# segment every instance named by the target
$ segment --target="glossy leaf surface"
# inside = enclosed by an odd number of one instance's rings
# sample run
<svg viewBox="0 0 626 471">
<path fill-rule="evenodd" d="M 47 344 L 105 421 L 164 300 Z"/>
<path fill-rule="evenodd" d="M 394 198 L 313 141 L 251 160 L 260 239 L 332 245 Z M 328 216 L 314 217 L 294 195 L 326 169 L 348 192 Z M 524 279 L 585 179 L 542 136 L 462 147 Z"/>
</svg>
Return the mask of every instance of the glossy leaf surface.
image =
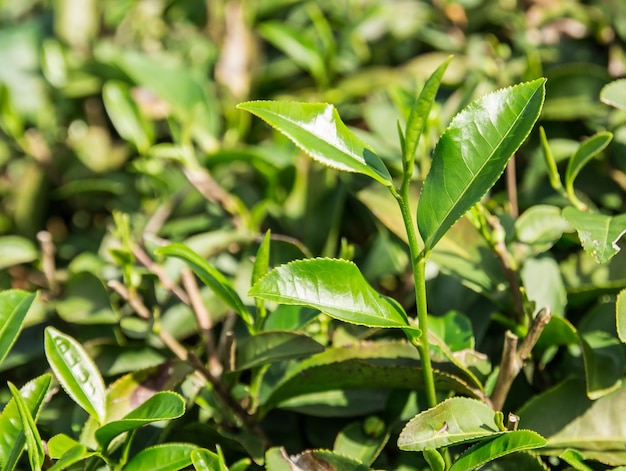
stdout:
<svg viewBox="0 0 626 471">
<path fill-rule="evenodd" d="M 183 260 L 194 272 L 202 281 L 206 285 L 212 289 L 225 303 L 236 311 L 249 326 L 253 325 L 253 321 L 252 317 L 246 308 L 241 299 L 228 280 L 223 274 L 213 267 L 203 258 L 184 244 L 176 243 L 155 250 L 156 255 L 172 256 Z"/>
<path fill-rule="evenodd" d="M 0 415 L 0 448 L 0 468 L 4 471 L 12 471 L 15 467 L 26 443 L 26 436 L 22 424 L 16 402 L 12 398 L 7 404 Z M 22 387 L 19 391 L 21 398 L 32 417 L 37 417 L 49 387 L 52 378 L 50 374 L 45 374 L 32 380 Z"/>
<path fill-rule="evenodd" d="M 192 465 L 191 453 L 199 447 L 185 443 L 166 443 L 168 444 L 159 445 L 143 449 L 138 453 L 128 462 L 124 468 L 125 471 L 177 471 Z"/>
<path fill-rule="evenodd" d="M 581 211 L 572 207 L 568 207 L 563 210 L 563 216 L 573 225 L 577 232 L 584 250 L 588 253 L 595 259 L 597 263 L 605 263 L 618 252 L 620 248 L 617 243 L 626 231 L 626 214 L 622 214 L 617 216 L 610 216 L 603 214 Z"/>
<path fill-rule="evenodd" d="M 483 465 L 488 462 L 509 454 L 520 451 L 534 449 L 543 447 L 546 443 L 546 439 L 533 431 L 525 430 L 518 430 L 505 433 L 491 440 L 487 440 L 479 443 L 473 446 L 463 453 L 453 464 L 450 468 L 450 471 L 468 471 L 473 470 Z"/>
<path fill-rule="evenodd" d="M 402 328 L 410 328 L 406 314 L 396 301 L 377 292 L 369 285 L 355 264 L 344 259 L 314 259 L 298 260 L 276 268 L 259 280 L 251 289 L 249 295 L 284 304 L 308 306 L 319 310 L 334 318 L 350 323 L 371 327 Z"/>
<path fill-rule="evenodd" d="M 29 293 L 25 291 L 17 290 L 7 290 L 0 293 L 0 364 L 2 362 L 14 344 L 18 337 L 27 314 L 36 297 L 36 293 Z"/>
<path fill-rule="evenodd" d="M 544 78 L 491 93 L 478 100 L 457 115 L 438 142 L 434 152 L 432 166 L 425 181 L 417 212 L 418 228 L 424 242 L 426 251 L 430 251 L 457 220 L 484 196 L 503 172 L 509 159 L 527 137 L 540 114 L 544 99 Z"/>
<path fill-rule="evenodd" d="M 22 397 L 18 389 L 9 381 L 8 386 L 16 406 L 24 434 L 27 448 L 30 465 L 32 470 L 38 470 L 42 468 L 44 457 L 44 451 L 41 439 L 32 415 L 26 402 Z"/>
<path fill-rule="evenodd" d="M 334 107 L 328 104 L 316 104 L 289 102 L 256 101 L 239 104 L 238 108 L 253 113 L 284 134 L 314 159 L 330 167 L 344 171 L 365 174 L 386 186 L 392 186 L 391 176 L 380 158 L 372 152 L 370 148 L 345 126 Z"/>
<path fill-rule="evenodd" d="M 587 163 L 601 152 L 610 142 L 612 138 L 612 134 L 609 132 L 603 132 L 595 135 L 583 142 L 571 158 L 568 163 L 565 176 L 565 186 L 567 191 L 573 193 L 573 185 L 574 181 L 582 169 Z"/>
<path fill-rule="evenodd" d="M 129 413 L 122 419 L 110 422 L 96 430 L 96 437 L 102 449 L 106 450 L 109 444 L 114 438 L 122 433 L 132 430 L 153 422 L 165 420 L 170 420 L 183 416 L 185 409 L 185 403 L 182 397 L 176 393 L 168 391 L 162 391 L 155 394 L 135 409 Z"/>
<path fill-rule="evenodd" d="M 461 397 L 455 397 L 445 401 L 430 409 L 420 413 L 408 422 L 400 434 L 398 441 L 399 448 L 406 451 L 422 451 L 428 448 L 439 448 L 494 436 L 503 433 L 496 419 L 496 414 L 494 410 L 480 401 Z"/>
<path fill-rule="evenodd" d="M 228 471 L 228 469 L 223 461 L 218 454 L 212 452 L 206 449 L 196 449 L 191 452 L 191 458 L 195 471 Z"/>
<path fill-rule="evenodd" d="M 309 356 L 313 354 L 322 352 L 324 347 L 307 335 L 284 331 L 265 331 L 244 339 L 237 345 L 236 366 L 236 370 L 243 370 L 270 363 Z"/>
<path fill-rule="evenodd" d="M 45 331 L 45 353 L 49 363 L 59 382 L 70 397 L 91 416 L 99 422 L 104 423 L 106 415 L 106 396 L 104 382 L 96 366 L 80 344 L 73 338 L 52 327 L 47 327 Z"/>
</svg>

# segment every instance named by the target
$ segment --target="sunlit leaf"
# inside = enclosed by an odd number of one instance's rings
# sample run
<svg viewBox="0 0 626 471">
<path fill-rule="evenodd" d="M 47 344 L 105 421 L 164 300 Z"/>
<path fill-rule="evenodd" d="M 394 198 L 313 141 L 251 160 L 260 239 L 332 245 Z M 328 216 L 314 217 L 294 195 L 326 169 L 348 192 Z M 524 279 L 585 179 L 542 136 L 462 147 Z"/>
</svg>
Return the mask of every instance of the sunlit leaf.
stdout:
<svg viewBox="0 0 626 471">
<path fill-rule="evenodd" d="M 22 398 L 20 392 L 10 381 L 8 384 L 11 394 L 17 408 L 25 438 L 31 470 L 38 470 L 42 468 L 44 457 L 44 451 L 42 441 L 26 401 Z"/>
<path fill-rule="evenodd" d="M 328 104 L 317 104 L 290 102 L 255 101 L 239 104 L 238 108 L 253 113 L 284 134 L 314 159 L 333 168 L 349 172 L 365 174 L 389 187 L 393 184 L 390 174 L 380 158 L 372 152 L 370 148 L 345 126 L 334 107 Z"/>
<path fill-rule="evenodd" d="M 600 100 L 605 103 L 621 110 L 626 110 L 626 79 L 619 79 L 621 80 L 616 80 L 604 86 L 600 94 Z"/>
<path fill-rule="evenodd" d="M 431 471 L 445 471 L 445 461 L 443 457 L 439 451 L 432 448 L 428 448 L 423 451 L 424 458 L 430 467 Z"/>
<path fill-rule="evenodd" d="M 158 249 L 154 252 L 158 255 L 175 257 L 183 260 L 205 284 L 209 287 L 229 306 L 235 310 L 249 326 L 253 325 L 254 321 L 243 302 L 226 277 L 203 258 L 184 244 L 174 243 Z"/>
<path fill-rule="evenodd" d="M 564 218 L 561 213 L 561 208 L 549 205 L 536 205 L 531 207 L 519 216 L 515 223 L 515 231 L 517 239 L 521 242 L 528 245 L 533 246 L 535 254 L 548 250 L 560 239 L 564 232 L 569 232 L 573 230 L 572 226 Z"/>
<path fill-rule="evenodd" d="M 276 471 L 313 470 L 336 471 L 371 471 L 370 467 L 348 457 L 326 450 L 307 450 L 301 453 L 294 455 L 288 455 L 284 448 L 273 447 L 268 450 L 266 454 L 266 469 Z"/>
<path fill-rule="evenodd" d="M 135 409 L 119 420 L 113 421 L 106 424 L 96 430 L 96 438 L 104 451 L 113 439 L 122 433 L 130 431 L 150 423 L 159 421 L 175 419 L 183 415 L 185 410 L 185 402 L 181 396 L 171 391 L 162 391 L 155 394 Z"/>
<path fill-rule="evenodd" d="M 0 293 L 0 364 L 9 352 L 17 339 L 22 328 L 26 316 L 36 297 L 36 293 L 30 293 L 19 290 L 5 290 Z"/>
<path fill-rule="evenodd" d="M 38 252 L 34 244 L 26 238 L 14 235 L 7 235 L 0 237 L 0 269 L 4 269 L 8 267 L 20 264 L 32 262 L 38 258 Z"/>
<path fill-rule="evenodd" d="M 509 159 L 525 140 L 539 116 L 543 104 L 545 78 L 537 80 L 494 92 L 478 100 L 457 115 L 439 141 L 434 152 L 432 166 L 426 178 L 417 213 L 418 228 L 425 244 L 425 250 L 430 251 L 459 218 L 483 197 L 501 175 Z"/>
<path fill-rule="evenodd" d="M 298 260 L 278 267 L 259 280 L 250 290 L 249 295 L 284 304 L 302 305 L 318 309 L 330 316 L 343 321 L 370 327 L 410 328 L 406 313 L 396 301 L 375 291 L 367 282 L 355 264 L 344 259 L 319 259 Z"/>
<path fill-rule="evenodd" d="M 221 460 L 219 455 L 206 449 L 196 449 L 191 452 L 191 457 L 194 468 L 197 471 L 229 471 L 225 464 L 223 458 Z"/>
<path fill-rule="evenodd" d="M 582 169 L 589 161 L 600 153 L 610 142 L 613 136 L 611 132 L 605 132 L 596 134 L 583 142 L 573 156 L 569 160 L 565 176 L 565 187 L 568 193 L 573 194 L 573 185 L 574 181 Z"/>
<path fill-rule="evenodd" d="M 192 465 L 191 453 L 198 448 L 196 445 L 184 443 L 168 443 L 145 448 L 138 453 L 128 462 L 124 468 L 125 471 L 177 471 Z"/>
<path fill-rule="evenodd" d="M 488 462 L 509 454 L 525 450 L 540 448 L 546 445 L 546 439 L 533 431 L 525 430 L 512 431 L 507 432 L 493 439 L 480 442 L 467 450 L 456 460 L 450 468 L 450 471 L 469 471 L 477 468 Z"/>
<path fill-rule="evenodd" d="M 0 468 L 4 471 L 12 471 L 16 466 L 26 443 L 26 438 L 16 403 L 12 398 L 7 404 L 0 415 L 0 454 Z M 32 380 L 22 387 L 19 392 L 21 397 L 32 417 L 37 417 L 46 395 L 52 378 L 50 374 L 45 374 Z"/>
<path fill-rule="evenodd" d="M 408 422 L 400 434 L 398 441 L 399 448 L 406 451 L 422 451 L 429 448 L 439 448 L 496 436 L 503 433 L 498 424 L 495 411 L 490 407 L 479 401 L 470 398 L 454 397 L 443 402 L 432 408 L 420 413 Z"/>
<path fill-rule="evenodd" d="M 597 263 L 605 263 L 618 252 L 620 248 L 617 243 L 626 231 L 626 214 L 622 214 L 617 216 L 609 216 L 604 214 L 581 211 L 572 207 L 568 207 L 563 210 L 563 215 L 574 227 L 578 233 L 582 245 L 585 251 L 594 257 Z"/>
<path fill-rule="evenodd" d="M 45 331 L 45 352 L 49 363 L 59 382 L 68 395 L 81 407 L 99 422 L 104 423 L 106 415 L 105 385 L 98 369 L 81 345 L 73 338 L 52 327 L 47 327 Z"/>
<path fill-rule="evenodd" d="M 618 295 L 616 301 L 616 318 L 617 332 L 620 339 L 622 343 L 626 343 L 626 289 L 623 289 Z"/>
<path fill-rule="evenodd" d="M 246 338 L 237 344 L 236 363 L 236 370 L 243 370 L 270 363 L 309 356 L 313 354 L 322 352 L 324 347 L 307 335 L 284 331 L 263 331 L 263 332 Z"/>
</svg>

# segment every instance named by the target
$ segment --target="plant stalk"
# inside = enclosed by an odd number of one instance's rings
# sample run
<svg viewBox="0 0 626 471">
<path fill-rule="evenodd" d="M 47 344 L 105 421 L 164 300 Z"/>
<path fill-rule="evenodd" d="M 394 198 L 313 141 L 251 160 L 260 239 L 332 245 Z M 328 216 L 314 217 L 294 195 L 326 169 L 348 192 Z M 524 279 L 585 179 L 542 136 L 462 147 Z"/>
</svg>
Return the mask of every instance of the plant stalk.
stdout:
<svg viewBox="0 0 626 471">
<path fill-rule="evenodd" d="M 418 349 L 422 366 L 424 385 L 429 407 L 434 407 L 437 403 L 433 372 L 431 363 L 428 336 L 428 325 L 427 302 L 425 272 L 426 262 L 428 254 L 420 250 L 409 203 L 408 192 L 408 179 L 404 180 L 400 194 L 394 191 L 394 195 L 398 202 L 406 229 L 413 271 L 416 302 L 418 320 L 421 333 L 419 337 L 409 337 L 411 342 Z"/>
</svg>

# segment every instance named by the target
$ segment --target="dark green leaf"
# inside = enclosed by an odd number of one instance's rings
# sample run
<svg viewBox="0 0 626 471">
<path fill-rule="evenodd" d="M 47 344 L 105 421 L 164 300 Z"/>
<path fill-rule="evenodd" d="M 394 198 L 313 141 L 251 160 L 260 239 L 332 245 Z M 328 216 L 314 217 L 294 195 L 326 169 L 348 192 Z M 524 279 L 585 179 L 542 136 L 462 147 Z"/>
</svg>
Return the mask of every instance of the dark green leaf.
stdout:
<svg viewBox="0 0 626 471">
<path fill-rule="evenodd" d="M 365 427 L 365 423 L 359 422 L 353 422 L 342 429 L 337 435 L 334 442 L 333 452 L 342 455 L 347 456 L 359 462 L 366 464 L 371 465 L 377 457 L 389 439 L 389 434 L 386 429 L 385 423 L 379 418 L 371 415 L 367 420 L 378 422 L 375 433 L 368 434 Z"/>
<path fill-rule="evenodd" d="M 45 331 L 45 352 L 49 363 L 59 382 L 70 397 L 101 424 L 105 422 L 106 414 L 105 386 L 102 378 L 96 366 L 80 344 L 73 338 L 52 327 L 47 327 Z"/>
<path fill-rule="evenodd" d="M 185 409 L 185 403 L 182 397 L 174 392 L 166 391 L 162 391 L 155 394 L 135 409 L 119 420 L 113 421 L 106 424 L 96 430 L 96 437 L 102 449 L 106 450 L 111 441 L 118 435 L 151 423 L 164 420 L 170 420 L 183 416 Z"/>
<path fill-rule="evenodd" d="M 84 324 L 117 324 L 120 317 L 113 309 L 109 295 L 102 281 L 92 273 L 88 272 L 80 272 L 75 274 L 72 274 L 65 285 L 64 297 L 56 303 L 56 307 L 60 317 L 65 321 L 69 323 Z"/>
<path fill-rule="evenodd" d="M 456 116 L 438 142 L 434 152 L 432 166 L 425 180 L 417 214 L 418 228 L 424 242 L 426 251 L 430 251 L 459 218 L 483 197 L 503 172 L 509 159 L 525 140 L 539 116 L 543 104 L 545 79 L 540 79 L 489 94 L 475 102 Z"/>
<path fill-rule="evenodd" d="M 19 290 L 7 290 L 0 292 L 0 364 L 5 359 L 18 337 L 29 310 L 37 296 L 36 293 L 30 293 Z"/>
<path fill-rule="evenodd" d="M 543 447 L 546 443 L 546 439 L 533 431 L 525 430 L 518 430 L 505 433 L 491 440 L 483 441 L 473 446 L 464 452 L 453 464 L 450 468 L 450 471 L 469 471 L 477 468 L 488 462 L 503 456 L 520 451 L 534 449 Z"/>
<path fill-rule="evenodd" d="M 588 162 L 602 151 L 610 142 L 613 136 L 610 132 L 605 132 L 596 134 L 583 142 L 568 162 L 565 178 L 565 187 L 569 195 L 573 195 L 574 193 L 573 185 L 574 181 L 582 169 Z"/>
<path fill-rule="evenodd" d="M 563 215 L 574 227 L 578 233 L 582 245 L 585 251 L 594 257 L 597 263 L 605 263 L 618 252 L 621 248 L 616 244 L 626 231 L 626 214 L 622 214 L 617 216 L 612 216 L 596 213 L 581 211 L 572 207 L 568 207 L 563 210 Z"/>
<path fill-rule="evenodd" d="M 13 471 L 17 463 L 26 443 L 26 438 L 19 412 L 15 401 L 12 398 L 5 407 L 0 416 L 0 455 L 0 468 L 4 471 Z M 50 374 L 45 374 L 32 380 L 22 387 L 19 392 L 22 399 L 32 417 L 37 417 L 46 395 L 52 378 Z"/>
<path fill-rule="evenodd" d="M 28 406 L 17 388 L 10 382 L 8 384 L 11 394 L 17 408 L 25 438 L 31 470 L 41 470 L 44 458 L 44 451 L 42 441 Z"/>
<path fill-rule="evenodd" d="M 253 286 L 248 294 L 252 296 L 284 304 L 301 305 L 317 309 L 330 316 L 346 322 L 372 327 L 401 328 L 411 328 L 406 315 L 402 308 L 396 301 L 377 292 L 369 285 L 355 264 L 346 260 L 330 259 L 307 259 L 292 262 L 274 269 Z"/>
<path fill-rule="evenodd" d="M 239 296 L 225 276 L 207 262 L 199 255 L 184 244 L 175 243 L 159 248 L 154 252 L 158 255 L 175 257 L 183 260 L 205 284 L 209 287 L 228 305 L 238 313 L 248 326 L 253 326 L 254 322 L 250 314 Z"/>
<path fill-rule="evenodd" d="M 185 443 L 168 443 L 143 449 L 132 458 L 124 467 L 124 471 L 177 471 L 192 465 L 191 453 L 199 447 Z"/>
<path fill-rule="evenodd" d="M 313 354 L 322 352 L 325 348 L 313 339 L 305 335 L 292 332 L 282 331 L 262 331 L 264 332 L 248 337 L 237 344 L 236 365 L 236 370 L 243 370 L 270 363 L 309 356 Z"/>
<path fill-rule="evenodd" d="M 287 102 L 256 101 L 239 104 L 238 108 L 253 113 L 290 138 L 293 142 L 314 159 L 326 165 L 343 171 L 361 173 L 369 176 L 386 186 L 392 186 L 393 182 L 387 169 L 380 158 L 372 152 L 370 148 L 345 126 L 334 107 L 328 104 L 318 104 Z"/>
<path fill-rule="evenodd" d="M 431 448 L 439 448 L 496 436 L 502 433 L 496 420 L 496 413 L 492 408 L 479 401 L 469 398 L 455 397 L 445 401 L 430 409 L 420 413 L 408 422 L 400 434 L 398 441 L 399 449 L 407 451 L 421 451 Z"/>
<path fill-rule="evenodd" d="M 423 451 L 424 458 L 430 467 L 431 471 L 445 471 L 445 461 L 442 455 L 436 449 L 428 448 Z"/>
</svg>

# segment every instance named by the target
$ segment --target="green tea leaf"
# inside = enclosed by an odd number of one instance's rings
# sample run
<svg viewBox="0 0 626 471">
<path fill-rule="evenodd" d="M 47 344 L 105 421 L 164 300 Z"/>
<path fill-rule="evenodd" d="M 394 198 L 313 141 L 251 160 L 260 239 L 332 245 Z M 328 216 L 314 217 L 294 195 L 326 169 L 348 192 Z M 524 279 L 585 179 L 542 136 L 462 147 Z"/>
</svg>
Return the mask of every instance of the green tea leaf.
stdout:
<svg viewBox="0 0 626 471">
<path fill-rule="evenodd" d="M 100 453 L 95 451 L 91 451 L 85 446 L 62 434 L 52 437 L 48 443 L 48 448 L 50 455 L 50 457 L 57 460 L 53 466 L 47 468 L 47 471 L 61 471 L 69 468 L 78 463 L 94 456 L 103 457 Z M 74 444 L 61 453 L 61 449 L 71 444 L 72 442 Z"/>
<path fill-rule="evenodd" d="M 253 285 L 269 271 L 271 234 L 270 230 L 267 230 L 258 248 L 254 262 L 251 280 L 251 285 Z M 255 331 L 258 332 L 263 327 L 267 313 L 267 309 L 263 300 L 257 299 L 255 303 L 257 310 L 257 314 L 255 324 Z"/>
<path fill-rule="evenodd" d="M 523 243 L 532 246 L 535 254 L 548 250 L 560 239 L 564 232 L 568 232 L 573 231 L 572 226 L 565 220 L 561 213 L 561 209 L 555 206 L 547 205 L 535 205 L 523 212 L 515 222 L 515 231 L 517 239 Z"/>
<path fill-rule="evenodd" d="M 456 116 L 438 142 L 434 152 L 432 166 L 425 181 L 417 212 L 418 229 L 425 243 L 424 250 L 430 251 L 457 220 L 484 196 L 503 172 L 509 159 L 525 140 L 539 116 L 543 104 L 545 78 L 537 80 L 494 92 L 476 101 Z"/>
<path fill-rule="evenodd" d="M 176 393 L 168 391 L 162 391 L 155 394 L 120 420 L 113 421 L 108 423 L 96 430 L 96 438 L 102 449 L 105 450 L 113 439 L 117 436 L 121 434 L 153 422 L 165 420 L 170 420 L 183 416 L 185 409 L 185 403 L 182 397 Z"/>
<path fill-rule="evenodd" d="M 470 398 L 455 397 L 445 401 L 430 409 L 420 413 L 408 422 L 400 434 L 398 441 L 399 449 L 407 451 L 422 451 L 429 448 L 439 448 L 496 436 L 502 433 L 496 421 L 496 414 L 493 409 L 481 402 Z"/>
<path fill-rule="evenodd" d="M 521 278 L 529 300 L 535 303 L 538 309 L 548 306 L 553 314 L 560 316 L 564 315 L 567 302 L 567 292 L 562 279 L 557 262 L 553 259 L 549 252 L 539 257 L 530 259 L 525 262 L 520 272 Z"/>
<path fill-rule="evenodd" d="M 616 300 L 616 320 L 617 330 L 618 336 L 622 343 L 626 343 L 626 289 L 622 289 L 619 293 Z"/>
<path fill-rule="evenodd" d="M 345 322 L 373 327 L 392 328 L 410 328 L 406 313 L 396 301 L 377 292 L 369 285 L 355 264 L 346 260 L 317 258 L 294 261 L 273 270 L 262 278 L 251 289 L 248 295 L 284 304 L 302 305 L 318 309 L 330 316 Z"/>
<path fill-rule="evenodd" d="M 445 461 L 443 457 L 439 451 L 435 449 L 429 448 L 423 451 L 424 458 L 430 467 L 431 471 L 445 471 Z"/>
<path fill-rule="evenodd" d="M 44 458 L 44 451 L 40 436 L 28 406 L 25 401 L 21 396 L 19 390 L 9 381 L 8 386 L 15 404 L 17 408 L 25 438 L 31 470 L 41 470 Z"/>
<path fill-rule="evenodd" d="M 371 471 L 370 467 L 348 457 L 326 450 L 307 450 L 299 454 L 289 456 L 284 448 L 272 447 L 266 453 L 266 469 L 273 471 L 315 470 L 326 470 L 333 471 L 337 470 L 346 471 Z"/>
<path fill-rule="evenodd" d="M 0 364 L 5 359 L 18 337 L 29 310 L 36 298 L 37 294 L 18 290 L 8 290 L 0 292 Z"/>
<path fill-rule="evenodd" d="M 116 81 L 108 81 L 103 85 L 102 96 L 105 107 L 108 114 L 119 135 L 133 144 L 141 154 L 147 153 L 149 149 L 154 142 L 154 130 L 150 121 L 144 117 L 131 94 L 130 88 L 127 84 Z"/>
<path fill-rule="evenodd" d="M 66 453 L 73 448 L 80 446 L 79 442 L 65 434 L 61 433 L 54 436 L 49 439 L 48 444 L 48 453 L 51 459 L 59 459 Z"/>
<path fill-rule="evenodd" d="M 568 194 L 573 195 L 574 193 L 573 185 L 574 181 L 582 169 L 589 161 L 600 153 L 611 142 L 613 135 L 609 132 L 602 132 L 594 135 L 582 143 L 578 149 L 570 159 L 567 168 L 565 178 L 565 187 Z"/>
<path fill-rule="evenodd" d="M 32 262 L 38 258 L 38 251 L 34 244 L 28 239 L 14 235 L 8 235 L 0 237 L 0 269 L 4 269 L 15 265 Z"/>
<path fill-rule="evenodd" d="M 626 362 L 624 356 L 623 346 L 617 338 L 606 332 L 600 331 L 595 331 L 581 334 L 580 341 L 582 347 L 587 383 L 587 394 L 590 399 L 597 399 L 620 387 L 622 383 L 622 376 Z"/>
<path fill-rule="evenodd" d="M 566 207 L 563 211 L 563 216 L 573 225 L 577 232 L 584 250 L 592 256 L 593 256 L 597 263 L 605 263 L 618 252 L 620 248 L 617 243 L 626 231 L 626 214 L 614 216 L 610 216 L 602 214 L 582 211 L 572 207 Z"/>
<path fill-rule="evenodd" d="M 106 414 L 106 396 L 104 382 L 96 366 L 80 344 L 73 338 L 52 327 L 46 327 L 45 332 L 45 353 L 48 361 L 59 382 L 68 395 L 91 416 L 95 418 L 101 424 L 105 422 Z"/>
<path fill-rule="evenodd" d="M 377 433 L 367 433 L 364 422 L 352 422 L 341 430 L 337 435 L 334 442 L 333 452 L 349 457 L 357 461 L 368 465 L 372 464 L 382 450 L 389 439 L 389 434 L 383 421 L 376 416 L 370 416 L 366 420 L 379 422 L 375 426 Z"/>
<path fill-rule="evenodd" d="M 593 471 L 593 469 L 583 463 L 584 458 L 580 453 L 575 450 L 571 449 L 568 449 L 558 456 L 569 464 L 574 469 L 578 471 Z"/>
<path fill-rule="evenodd" d="M 124 468 L 125 471 L 177 471 L 192 465 L 191 453 L 199 448 L 195 445 L 186 443 L 168 443 L 143 449 L 138 453 L 128 462 Z"/>
<path fill-rule="evenodd" d="M 192 463 L 196 471 L 229 471 L 223 459 L 217 454 L 205 449 L 196 449 L 191 452 Z"/>
<path fill-rule="evenodd" d="M 621 110 L 626 110 L 626 79 L 620 79 L 609 83 L 602 88 L 600 95 L 600 99 L 602 102 Z"/>
<path fill-rule="evenodd" d="M 317 104 L 290 102 L 255 101 L 238 104 L 238 108 L 253 113 L 284 134 L 314 159 L 328 166 L 339 170 L 364 174 L 389 187 L 393 185 L 390 174 L 380 158 L 362 141 L 344 125 L 334 107 L 328 104 Z"/>
<path fill-rule="evenodd" d="M 520 451 L 534 449 L 543 447 L 546 443 L 546 439 L 533 431 L 525 430 L 518 430 L 505 433 L 491 440 L 481 442 L 471 447 L 462 454 L 453 464 L 450 468 L 450 471 L 469 471 L 477 468 L 488 462 L 503 456 Z"/>
<path fill-rule="evenodd" d="M 225 303 L 237 312 L 248 326 L 254 326 L 254 320 L 241 299 L 228 280 L 223 274 L 213 267 L 203 258 L 184 244 L 174 243 L 158 249 L 154 252 L 158 255 L 175 257 L 183 260 L 194 272 L 202 281 L 206 285 L 212 289 Z"/>
<path fill-rule="evenodd" d="M 426 82 L 415 104 L 411 109 L 407 122 L 403 148 L 403 160 L 405 167 L 405 171 L 412 172 L 412 168 L 408 166 L 412 166 L 419 141 L 424 131 L 427 121 L 444 73 L 453 57 L 451 55 L 447 60 L 436 69 Z"/>
<path fill-rule="evenodd" d="M 26 438 L 22 423 L 16 402 L 12 398 L 7 404 L 0 415 L 0 448 L 0 468 L 4 471 L 13 471 L 20 457 L 26 443 Z M 19 393 L 28 410 L 32 417 L 37 417 L 46 395 L 52 378 L 50 374 L 45 374 L 30 381 L 20 389 Z"/>
<path fill-rule="evenodd" d="M 543 127 L 539 127 L 539 132 L 543 153 L 544 158 L 548 172 L 548 175 L 552 188 L 560 192 L 563 189 L 559 172 L 557 166 L 555 158 L 550 147 Z"/>
<path fill-rule="evenodd" d="M 237 344 L 236 363 L 236 370 L 243 370 L 270 363 L 292 359 L 302 358 L 324 351 L 324 347 L 307 335 L 284 331 L 264 331 L 246 338 Z"/>
</svg>

